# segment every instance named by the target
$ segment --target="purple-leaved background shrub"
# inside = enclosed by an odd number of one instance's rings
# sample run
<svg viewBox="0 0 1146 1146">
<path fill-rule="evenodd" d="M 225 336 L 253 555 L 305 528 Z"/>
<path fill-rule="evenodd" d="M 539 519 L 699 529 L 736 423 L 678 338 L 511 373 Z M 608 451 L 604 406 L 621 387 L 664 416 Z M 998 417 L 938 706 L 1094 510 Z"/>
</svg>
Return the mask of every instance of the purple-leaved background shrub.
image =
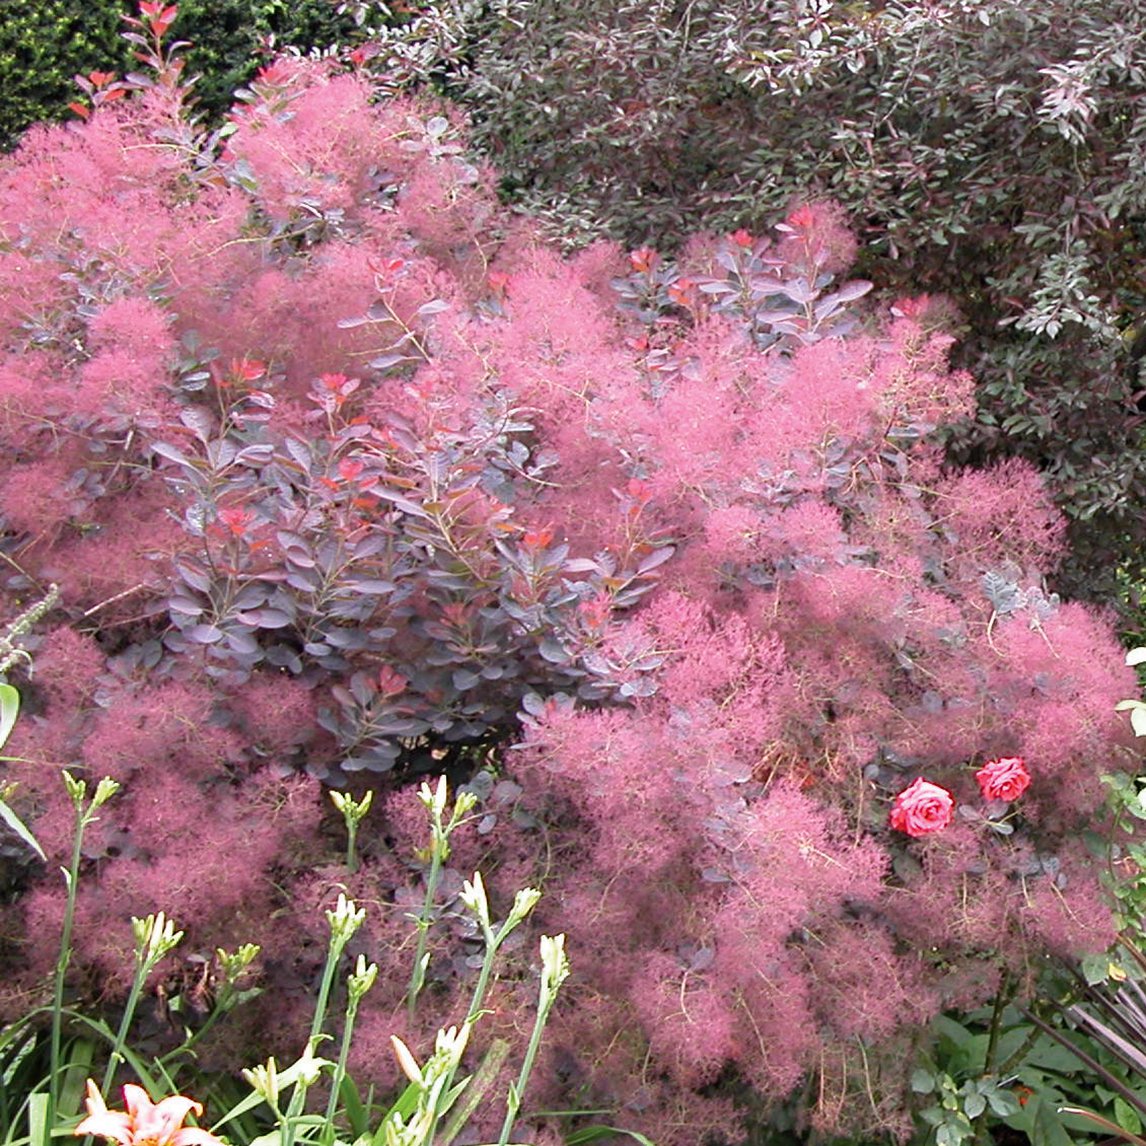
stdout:
<svg viewBox="0 0 1146 1146">
<path fill-rule="evenodd" d="M 54 864 L 66 851 L 71 813 L 58 768 L 124 782 L 89 837 L 71 981 L 81 1005 L 114 1009 L 128 983 L 129 916 L 166 910 L 188 934 L 165 979 L 177 993 L 186 958 L 255 940 L 263 995 L 236 1013 L 202 1061 L 230 1069 L 302 1047 L 325 925 L 321 911 L 343 887 L 370 911 L 357 943 L 384 972 L 364 1005 L 353 1066 L 361 1082 L 396 1083 L 388 1039 L 395 1032 L 419 1052 L 464 993 L 475 939 L 449 904 L 478 865 L 502 909 L 526 881 L 545 889 L 534 928 L 568 933 L 573 968 L 526 1105 L 536 1109 L 617 1107 L 617 1118 L 667 1146 L 741 1131 L 731 1096 L 750 1086 L 769 1105 L 797 1096 L 804 1119 L 825 1131 L 905 1129 L 904 1055 L 937 1010 L 989 1000 L 1004 975 L 1029 979 L 1046 952 L 1102 948 L 1112 937 L 1086 838 L 1102 833 L 1100 774 L 1130 759 L 1114 703 L 1135 688 L 1109 624 L 1093 611 L 1045 593 L 1042 580 L 1062 554 L 1062 524 L 1026 464 L 948 473 L 928 435 L 972 409 L 972 379 L 948 368 L 941 299 L 874 300 L 845 274 L 855 246 L 836 208 L 797 206 L 770 236 L 696 237 L 675 262 L 602 244 L 563 260 L 495 204 L 490 175 L 464 158 L 459 123 L 448 109 L 394 99 L 373 103 L 366 80 L 333 62 L 280 61 L 262 72 L 220 138 L 196 132 L 163 84 L 98 110 L 85 123 L 34 131 L 0 169 L 0 556 L 0 614 L 10 617 L 53 581 L 63 599 L 38 641 L 8 775 L 21 783 L 14 800 L 53 858 L 4 908 L 0 1018 L 24 1011 L 52 967 L 64 895 Z M 410 910 L 420 901 L 425 823 L 406 781 L 442 767 L 481 795 L 480 817 L 456 836 L 422 1027 L 404 1019 Z M 525 936 L 491 991 L 487 1035 L 519 1038 L 532 1021 L 531 937 Z M 953 793 L 957 814 L 945 830 L 915 841 L 887 826 L 892 799 L 921 775 Z M 351 875 L 322 784 L 382 790 L 361 834 L 362 867 Z M 1011 809 L 983 805 L 973 772 L 996 756 L 1023 756 L 1032 786 Z"/>
</svg>

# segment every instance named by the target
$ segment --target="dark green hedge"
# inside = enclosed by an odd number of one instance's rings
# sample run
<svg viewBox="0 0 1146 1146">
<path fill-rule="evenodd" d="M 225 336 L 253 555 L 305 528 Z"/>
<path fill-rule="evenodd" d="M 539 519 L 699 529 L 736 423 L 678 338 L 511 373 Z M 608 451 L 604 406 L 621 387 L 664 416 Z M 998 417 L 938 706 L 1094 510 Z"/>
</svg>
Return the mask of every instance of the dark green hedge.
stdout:
<svg viewBox="0 0 1146 1146">
<path fill-rule="evenodd" d="M 72 76 L 94 70 L 122 70 L 128 58 L 127 45 L 119 39 L 121 0 L 6 0 L 0 29 L 0 146 L 10 147 L 29 124 L 44 119 L 60 119 L 65 113 L 67 103 L 78 96 Z"/>
<path fill-rule="evenodd" d="M 351 17 L 339 16 L 331 0 L 182 0 L 173 34 L 192 43 L 187 55 L 189 73 L 201 75 L 195 90 L 197 101 L 211 115 L 217 115 L 229 108 L 233 91 L 250 80 L 262 60 L 267 37 L 273 36 L 277 48 L 291 46 L 306 50 L 353 42 L 357 29 Z"/>
<path fill-rule="evenodd" d="M 3 0 L 0 38 L 0 147 L 11 147 L 30 123 L 63 118 L 68 102 L 78 97 L 72 76 L 95 69 L 121 71 L 129 64 L 128 47 L 120 37 L 122 14 L 137 9 L 123 0 Z M 294 46 L 304 50 L 351 42 L 358 33 L 352 18 L 339 15 L 330 0 L 182 0 L 173 34 L 193 44 L 187 55 L 189 72 L 202 75 L 195 92 L 204 112 L 215 117 L 229 106 L 233 90 L 249 80 L 260 63 L 263 43 L 272 35 L 277 47 Z"/>
</svg>

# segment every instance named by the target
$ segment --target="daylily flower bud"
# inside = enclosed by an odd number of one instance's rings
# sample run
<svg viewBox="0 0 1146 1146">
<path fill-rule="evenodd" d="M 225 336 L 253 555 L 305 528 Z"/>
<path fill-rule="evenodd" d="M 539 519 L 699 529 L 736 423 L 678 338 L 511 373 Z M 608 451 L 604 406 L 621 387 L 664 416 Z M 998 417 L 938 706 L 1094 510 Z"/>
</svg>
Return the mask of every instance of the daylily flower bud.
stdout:
<svg viewBox="0 0 1146 1146">
<path fill-rule="evenodd" d="M 279 1093 L 279 1081 L 275 1060 L 273 1056 L 268 1059 L 266 1064 L 242 1070 L 242 1075 L 251 1087 L 253 1091 L 257 1094 L 273 1108 L 277 1108 Z"/>
<path fill-rule="evenodd" d="M 334 910 L 326 912 L 333 939 L 337 942 L 345 944 L 361 925 L 365 918 L 366 913 L 365 909 L 358 909 L 353 900 L 348 900 L 344 894 L 340 892 L 337 904 Z"/>
<path fill-rule="evenodd" d="M 137 951 L 137 957 L 142 964 L 153 966 L 180 942 L 184 933 L 180 931 L 175 931 L 175 923 L 165 918 L 164 912 L 155 915 L 149 915 L 144 919 L 132 918 L 132 925 Z"/>
<path fill-rule="evenodd" d="M 351 1002 L 356 1003 L 371 989 L 377 977 L 378 971 L 377 965 L 372 963 L 367 967 L 364 956 L 360 954 L 358 957 L 355 970 L 348 979 L 348 990 Z"/>
<path fill-rule="evenodd" d="M 65 768 L 62 773 L 64 783 L 69 797 L 77 808 L 81 805 L 86 797 L 87 784 L 83 779 L 78 780 Z"/>
<path fill-rule="evenodd" d="M 239 947 L 237 951 L 232 954 L 221 948 L 216 949 L 216 955 L 223 972 L 224 979 L 228 984 L 232 984 L 244 973 L 259 954 L 261 950 L 260 945 L 247 943 Z"/>
<path fill-rule="evenodd" d="M 120 785 L 118 782 L 108 777 L 99 780 L 93 800 L 92 806 L 93 810 L 100 807 L 119 791 Z"/>
<path fill-rule="evenodd" d="M 408 1080 L 420 1086 L 424 1085 L 422 1073 L 415 1058 L 406 1045 L 397 1035 L 391 1035 L 390 1039 L 393 1050 L 399 1066 Z"/>
<path fill-rule="evenodd" d="M 515 926 L 523 920 L 533 909 L 541 897 L 541 891 L 535 888 L 524 888 L 517 892 L 507 922 L 507 926 Z"/>
<path fill-rule="evenodd" d="M 548 994 L 555 994 L 570 972 L 570 965 L 564 948 L 565 934 L 561 934 L 552 937 L 543 935 L 540 940 L 540 951 L 542 963 L 542 988 Z"/>
<path fill-rule="evenodd" d="M 462 890 L 458 897 L 461 901 L 485 926 L 489 925 L 490 918 L 487 898 L 480 872 L 475 871 L 473 881 L 464 881 Z"/>
<path fill-rule="evenodd" d="M 436 818 L 440 819 L 444 813 L 447 797 L 447 782 L 445 776 L 441 776 L 435 789 L 431 789 L 427 781 L 422 783 L 418 794 L 420 799 Z"/>
</svg>

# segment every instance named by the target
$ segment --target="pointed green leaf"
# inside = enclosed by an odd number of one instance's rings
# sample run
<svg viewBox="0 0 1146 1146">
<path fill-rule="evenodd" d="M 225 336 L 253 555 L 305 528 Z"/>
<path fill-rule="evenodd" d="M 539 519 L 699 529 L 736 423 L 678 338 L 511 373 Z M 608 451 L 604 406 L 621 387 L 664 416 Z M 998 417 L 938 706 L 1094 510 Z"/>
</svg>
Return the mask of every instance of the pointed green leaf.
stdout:
<svg viewBox="0 0 1146 1146">
<path fill-rule="evenodd" d="M 34 851 L 41 860 L 46 862 L 47 857 L 31 832 L 4 800 L 0 800 L 0 819 L 26 844 Z"/>
<path fill-rule="evenodd" d="M 19 710 L 20 702 L 19 692 L 15 687 L 5 683 L 0 683 L 0 749 L 4 746 L 14 727 Z"/>
</svg>

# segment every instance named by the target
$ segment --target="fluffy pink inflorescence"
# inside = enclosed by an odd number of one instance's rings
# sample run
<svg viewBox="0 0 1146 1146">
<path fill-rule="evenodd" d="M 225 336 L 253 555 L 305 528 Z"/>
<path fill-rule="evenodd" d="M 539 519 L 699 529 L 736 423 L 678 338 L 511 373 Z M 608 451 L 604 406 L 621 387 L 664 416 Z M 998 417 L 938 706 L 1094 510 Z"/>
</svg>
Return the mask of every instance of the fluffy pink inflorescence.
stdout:
<svg viewBox="0 0 1146 1146">
<path fill-rule="evenodd" d="M 950 824 L 955 801 L 947 790 L 922 778 L 918 778 L 906 789 L 897 796 L 890 814 L 890 826 L 916 839 L 942 830 Z"/>
<path fill-rule="evenodd" d="M 821 1095 L 806 1124 L 843 1133 L 876 1092 L 901 1093 L 902 1047 L 946 1007 L 979 1006 L 1003 973 L 1031 982 L 1045 951 L 1101 950 L 1110 940 L 1082 835 L 1104 798 L 1092 761 L 1117 760 L 1126 735 L 1113 708 L 1135 682 L 1107 621 L 1081 605 L 1062 605 L 1039 589 L 1062 550 L 1062 521 L 1023 462 L 952 474 L 930 432 L 975 406 L 972 378 L 947 366 L 950 339 L 911 305 L 879 330 L 875 311 L 861 309 L 864 333 L 792 330 L 758 354 L 744 310 L 785 282 L 839 274 L 855 249 L 835 211 L 822 205 L 792 212 L 777 243 L 743 233 L 721 247 L 737 267 L 760 243 L 755 286 L 720 272 L 715 242 L 695 243 L 680 270 L 719 288 L 706 303 L 674 281 L 647 289 L 640 310 L 616 313 L 606 282 L 637 267 L 622 251 L 604 244 L 570 264 L 498 212 L 485 175 L 444 149 L 436 109 L 374 99 L 367 85 L 324 62 L 295 61 L 262 76 L 268 94 L 235 118 L 225 153 L 186 168 L 182 150 L 153 144 L 130 101 L 0 159 L 0 532 L 15 566 L 0 575 L 0 620 L 20 611 L 31 583 L 60 584 L 63 617 L 35 654 L 42 717 L 20 717 L 11 764 L 44 847 L 66 856 L 73 809 L 43 777 L 64 760 L 125 783 L 84 845 L 92 864 L 80 905 L 73 973 L 113 1005 L 130 985 L 130 915 L 177 910 L 196 950 L 259 941 L 265 994 L 238 1011 L 206 1053 L 255 1061 L 297 1045 L 325 944 L 323 911 L 337 887 L 374 906 L 367 928 L 382 971 L 354 1063 L 364 1082 L 391 1088 L 395 1028 L 420 1058 L 432 1046 L 439 1011 L 392 1026 L 407 984 L 408 914 L 421 906 L 421 853 L 429 827 L 399 767 L 386 778 L 359 776 L 379 796 L 351 876 L 316 781 L 291 780 L 360 738 L 412 734 L 439 718 L 498 716 L 478 754 L 444 736 L 451 767 L 496 753 L 501 774 L 472 829 L 456 834 L 440 897 L 447 903 L 479 867 L 495 904 L 544 879 L 546 895 L 507 960 L 487 1029 L 527 1030 L 534 1004 L 528 927 L 567 933 L 576 973 L 545 1035 L 551 1067 L 531 1108 L 566 1106 L 571 1096 L 611 1108 L 662 1146 L 691 1143 L 733 1120 L 724 1077 L 754 1086 L 764 1102 Z M 51 974 L 65 889 L 42 879 L 1 924 L 0 1023 L 25 1011 L 27 997 Z M 987 799 L 1014 799 L 1030 784 L 1023 759 L 1039 762 L 1005 847 L 978 817 L 952 817 L 973 794 L 968 759 Z M 439 1001 L 464 997 L 463 936 L 444 924 L 433 929 Z M 890 833 L 878 794 L 919 778 L 895 800 L 890 827 L 913 838 L 937 836 L 916 863 Z M 525 669 L 508 641 L 566 618 Z M 336 404 L 331 377 L 361 381 Z"/>
<path fill-rule="evenodd" d="M 989 761 L 975 775 L 984 799 L 990 800 L 1013 801 L 1019 798 L 1030 786 L 1031 778 L 1024 761 L 1021 757 L 1004 757 Z"/>
</svg>

